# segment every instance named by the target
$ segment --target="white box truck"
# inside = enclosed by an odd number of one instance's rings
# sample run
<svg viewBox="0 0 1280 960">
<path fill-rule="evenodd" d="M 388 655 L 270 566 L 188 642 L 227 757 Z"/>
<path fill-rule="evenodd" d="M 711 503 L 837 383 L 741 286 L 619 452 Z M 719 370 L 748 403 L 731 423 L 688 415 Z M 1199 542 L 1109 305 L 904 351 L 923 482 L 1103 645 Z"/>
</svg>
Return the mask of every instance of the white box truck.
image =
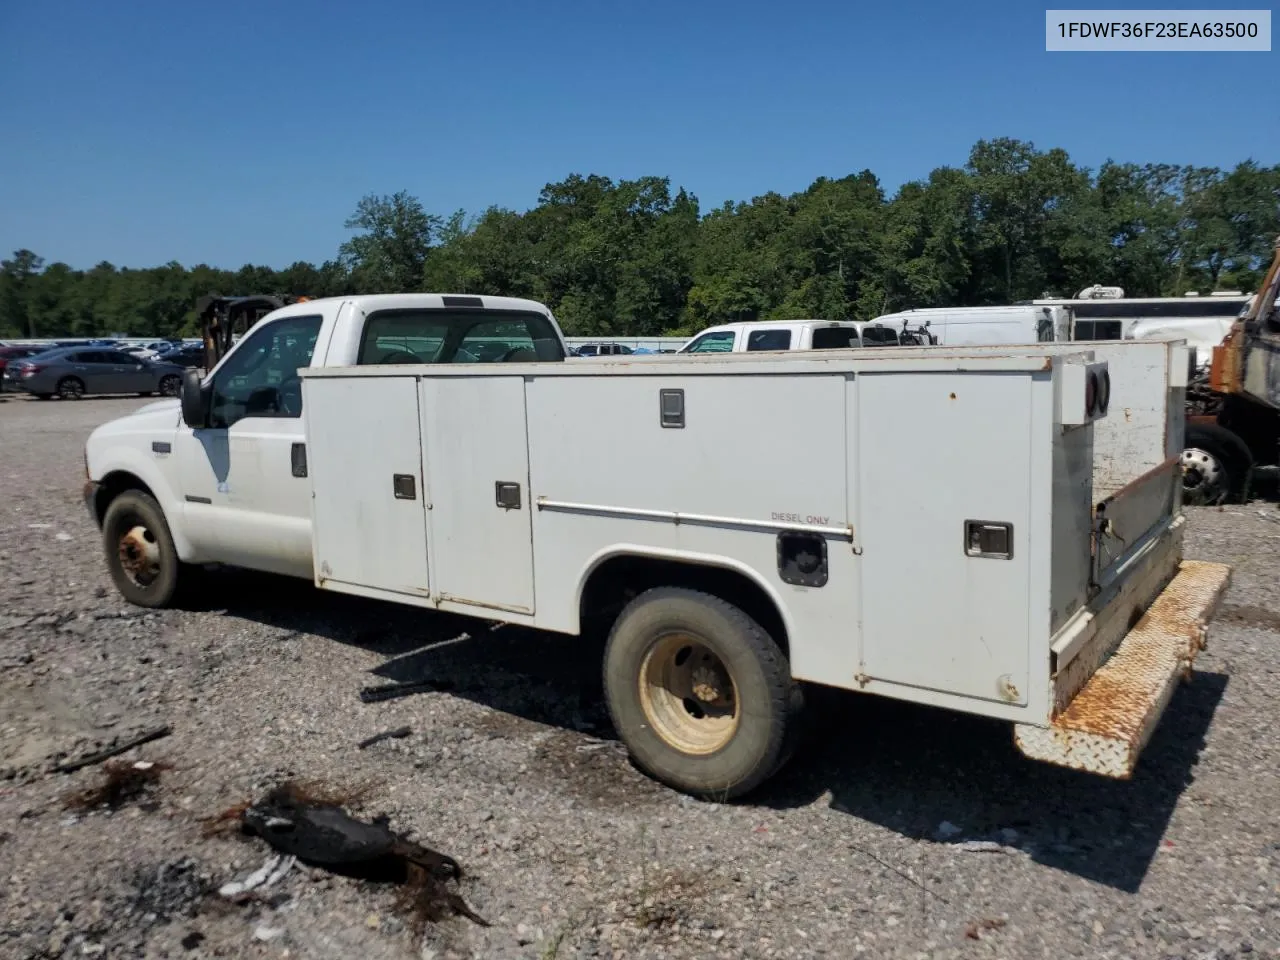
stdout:
<svg viewBox="0 0 1280 960">
<path fill-rule="evenodd" d="M 616 730 L 638 764 L 659 780 L 693 794 L 727 799 L 749 791 L 777 771 L 791 753 L 806 681 L 1009 720 L 1019 749 L 1032 758 L 1115 777 L 1129 777 L 1179 678 L 1191 666 L 1230 574 L 1227 566 L 1184 559 L 1174 438 L 1152 431 L 1122 437 L 1131 453 L 1097 438 L 1114 411 L 1108 361 L 1058 346 L 1000 351 L 900 348 L 561 362 L 568 351 L 548 309 L 529 300 L 413 294 L 309 301 L 270 313 L 202 380 L 190 373 L 182 400 L 162 402 L 98 428 L 86 442 L 87 504 L 103 535 L 107 564 L 123 596 L 144 606 L 170 604 L 190 564 L 218 562 L 311 578 L 320 588 L 577 635 L 597 612 L 611 620 L 603 667 L 606 699 Z M 1136 344 L 1155 375 L 1116 387 L 1161 417 L 1180 391 L 1176 344 Z M 472 341 L 491 345 L 496 337 L 510 344 L 495 362 L 466 362 Z M 1111 448 L 1124 460 L 1099 480 L 1099 453 Z M 901 585 L 929 582 L 928 604 Z"/>
</svg>

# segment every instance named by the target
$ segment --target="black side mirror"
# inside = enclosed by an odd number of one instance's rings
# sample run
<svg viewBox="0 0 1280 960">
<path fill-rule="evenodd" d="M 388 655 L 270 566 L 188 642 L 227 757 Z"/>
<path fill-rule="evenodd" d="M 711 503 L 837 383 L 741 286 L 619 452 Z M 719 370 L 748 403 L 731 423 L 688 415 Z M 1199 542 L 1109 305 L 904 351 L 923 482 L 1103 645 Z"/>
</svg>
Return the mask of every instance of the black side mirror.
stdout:
<svg viewBox="0 0 1280 960">
<path fill-rule="evenodd" d="M 184 369 L 181 393 L 181 409 L 184 422 L 193 429 L 208 427 L 208 401 L 211 395 L 211 385 L 207 389 L 202 382 L 198 371 L 194 368 Z"/>
</svg>

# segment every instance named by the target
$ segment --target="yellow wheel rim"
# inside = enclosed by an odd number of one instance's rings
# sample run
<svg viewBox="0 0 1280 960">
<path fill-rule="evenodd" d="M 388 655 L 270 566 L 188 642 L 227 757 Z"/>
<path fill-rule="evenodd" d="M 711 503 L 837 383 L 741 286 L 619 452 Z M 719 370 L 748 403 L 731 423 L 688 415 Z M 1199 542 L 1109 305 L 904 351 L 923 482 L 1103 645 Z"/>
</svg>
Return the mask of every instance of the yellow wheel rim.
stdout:
<svg viewBox="0 0 1280 960">
<path fill-rule="evenodd" d="M 689 755 L 706 755 L 721 749 L 731 740 L 738 727 L 740 712 L 736 684 L 724 663 L 707 644 L 689 634 L 678 632 L 662 636 L 650 647 L 641 665 L 639 679 L 640 703 L 650 727 L 672 748 Z"/>
</svg>

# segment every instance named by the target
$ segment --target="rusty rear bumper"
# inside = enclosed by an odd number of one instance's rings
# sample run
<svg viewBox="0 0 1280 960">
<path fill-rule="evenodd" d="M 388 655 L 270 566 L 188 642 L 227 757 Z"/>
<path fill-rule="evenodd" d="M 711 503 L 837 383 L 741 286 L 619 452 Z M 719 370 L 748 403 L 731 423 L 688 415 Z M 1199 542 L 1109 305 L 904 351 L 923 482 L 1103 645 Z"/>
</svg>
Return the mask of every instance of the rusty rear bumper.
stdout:
<svg viewBox="0 0 1280 960">
<path fill-rule="evenodd" d="M 1157 725 L 1180 677 L 1189 675 L 1194 658 L 1206 643 L 1207 627 L 1230 581 L 1230 566 L 1200 561 L 1182 561 L 1173 577 L 1103 665 L 1097 669 L 1065 708 L 1058 712 L 1047 727 L 1016 723 L 1014 734 L 1018 748 L 1030 758 L 1120 779 L 1130 778 L 1139 755 Z"/>
</svg>

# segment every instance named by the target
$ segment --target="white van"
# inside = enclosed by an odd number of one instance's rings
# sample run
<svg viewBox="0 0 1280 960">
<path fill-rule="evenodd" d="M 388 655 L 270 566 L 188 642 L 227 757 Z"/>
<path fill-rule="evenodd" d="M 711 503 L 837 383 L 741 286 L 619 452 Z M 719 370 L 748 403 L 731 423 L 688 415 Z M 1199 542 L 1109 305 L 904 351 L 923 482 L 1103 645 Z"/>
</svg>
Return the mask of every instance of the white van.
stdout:
<svg viewBox="0 0 1280 960">
<path fill-rule="evenodd" d="M 1070 313 L 1061 306 L 1037 305 L 926 308 L 903 311 L 876 317 L 875 323 L 898 328 L 908 323 L 912 328 L 925 326 L 941 345 L 995 345 L 1066 341 L 1070 339 Z"/>
<path fill-rule="evenodd" d="M 896 330 L 877 321 L 836 321 L 805 319 L 790 321 L 757 321 L 730 323 L 711 327 L 703 331 L 682 347 L 677 353 L 706 353 L 850 348 L 901 345 Z"/>
</svg>

